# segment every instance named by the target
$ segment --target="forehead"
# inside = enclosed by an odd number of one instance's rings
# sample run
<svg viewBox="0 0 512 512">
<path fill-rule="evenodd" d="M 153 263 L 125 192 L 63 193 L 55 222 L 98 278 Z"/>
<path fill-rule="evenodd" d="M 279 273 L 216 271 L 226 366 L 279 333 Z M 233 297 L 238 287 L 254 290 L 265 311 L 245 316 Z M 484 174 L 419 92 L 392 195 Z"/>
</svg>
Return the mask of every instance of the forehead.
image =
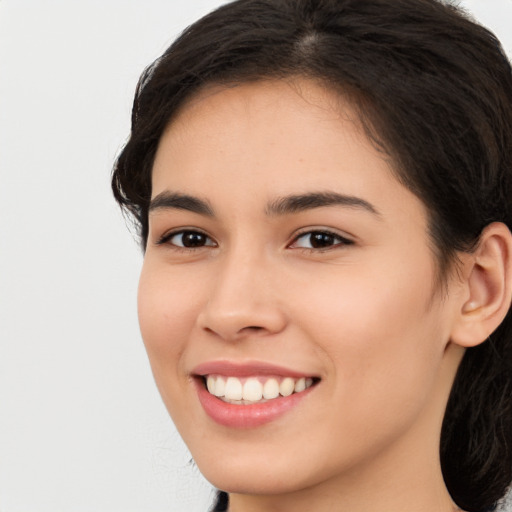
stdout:
<svg viewBox="0 0 512 512">
<path fill-rule="evenodd" d="M 264 79 L 231 84 L 209 84 L 202 88 L 185 101 L 167 128 L 188 121 L 199 111 L 201 116 L 208 112 L 213 112 L 218 108 L 230 108 L 235 112 L 240 108 L 244 110 L 247 115 L 264 113 L 267 108 L 274 109 L 278 107 L 283 110 L 297 112 L 302 109 L 310 110 L 309 115 L 316 109 L 319 116 L 339 117 L 341 113 L 345 118 L 357 122 L 358 118 L 348 99 L 342 92 L 336 92 L 319 79 L 292 76 L 285 79 Z"/>
<path fill-rule="evenodd" d="M 406 205 L 412 201 L 423 212 L 422 204 L 394 178 L 392 159 L 372 145 L 365 134 L 355 110 L 347 99 L 312 80 L 276 81 L 252 82 L 231 87 L 212 86 L 202 91 L 187 102 L 169 125 L 161 139 L 153 167 L 153 197 L 168 189 L 203 196 L 214 196 L 228 188 L 237 194 L 232 199 L 240 204 L 252 204 L 259 192 L 268 200 L 275 196 L 304 193 L 313 190 L 332 191 L 365 197 L 380 202 L 393 195 L 392 203 Z"/>
</svg>

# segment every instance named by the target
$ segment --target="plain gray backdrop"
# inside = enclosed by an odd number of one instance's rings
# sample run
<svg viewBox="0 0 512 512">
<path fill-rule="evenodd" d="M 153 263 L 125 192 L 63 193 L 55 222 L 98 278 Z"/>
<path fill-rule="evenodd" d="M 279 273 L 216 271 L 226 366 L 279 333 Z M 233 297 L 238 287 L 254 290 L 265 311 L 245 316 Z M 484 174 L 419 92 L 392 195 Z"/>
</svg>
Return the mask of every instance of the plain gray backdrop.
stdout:
<svg viewBox="0 0 512 512">
<path fill-rule="evenodd" d="M 136 316 L 136 287 L 142 256 L 111 197 L 109 181 L 111 166 L 128 133 L 132 97 L 139 74 L 147 64 L 159 55 L 185 26 L 221 3 L 217 0 L 99 0 L 0 0 L 0 503 L 0 512 L 204 512 L 211 499 L 211 489 L 190 461 L 190 457 L 166 413 L 155 388 L 139 334 Z M 512 56 L 512 0 L 467 0 L 461 3 L 469 8 L 481 22 L 495 31 Z"/>
</svg>

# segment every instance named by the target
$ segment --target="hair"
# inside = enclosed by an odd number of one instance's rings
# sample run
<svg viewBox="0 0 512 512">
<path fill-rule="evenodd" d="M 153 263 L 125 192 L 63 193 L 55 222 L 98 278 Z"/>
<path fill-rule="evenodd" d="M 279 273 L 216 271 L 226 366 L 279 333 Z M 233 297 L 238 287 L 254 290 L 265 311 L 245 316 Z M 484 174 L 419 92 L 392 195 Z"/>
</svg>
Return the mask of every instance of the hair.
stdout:
<svg viewBox="0 0 512 512">
<path fill-rule="evenodd" d="M 456 260 L 457 251 L 472 252 L 484 227 L 497 220 L 511 227 L 512 167 L 512 69 L 496 37 L 455 6 L 436 0 L 238 0 L 220 7 L 185 30 L 166 52 L 143 72 L 138 84 L 133 107 L 131 135 L 115 163 L 112 184 L 115 198 L 136 223 L 143 248 L 147 244 L 152 165 L 162 132 L 188 99 L 208 85 L 234 85 L 253 81 L 308 77 L 349 98 L 357 112 L 367 134 L 375 146 L 392 157 L 398 179 L 425 203 L 428 212 L 430 240 L 442 273 Z M 502 324 L 485 343 L 467 350 L 458 371 L 448 403 L 442 429 L 440 449 L 442 471 L 448 489 L 458 506 L 471 512 L 493 509 L 512 481 L 512 320 L 510 310 Z"/>
</svg>

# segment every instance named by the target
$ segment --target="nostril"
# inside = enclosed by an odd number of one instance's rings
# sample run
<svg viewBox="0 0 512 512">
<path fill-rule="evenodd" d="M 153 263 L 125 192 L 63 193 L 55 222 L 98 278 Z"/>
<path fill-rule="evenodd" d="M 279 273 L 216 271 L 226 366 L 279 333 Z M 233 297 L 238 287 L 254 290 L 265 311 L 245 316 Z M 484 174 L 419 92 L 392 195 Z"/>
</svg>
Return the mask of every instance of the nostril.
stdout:
<svg viewBox="0 0 512 512">
<path fill-rule="evenodd" d="M 234 337 L 238 337 L 241 335 L 251 333 L 258 333 L 265 330 L 265 328 L 261 326 L 247 326 L 238 330 L 238 332 L 234 334 Z M 209 333 L 212 334 L 217 334 L 217 332 L 213 329 L 209 327 L 205 327 L 204 330 Z"/>
<path fill-rule="evenodd" d="M 237 336 L 251 335 L 258 335 L 261 333 L 265 332 L 266 330 L 264 327 L 260 326 L 248 326 L 243 328 L 238 331 Z"/>
</svg>

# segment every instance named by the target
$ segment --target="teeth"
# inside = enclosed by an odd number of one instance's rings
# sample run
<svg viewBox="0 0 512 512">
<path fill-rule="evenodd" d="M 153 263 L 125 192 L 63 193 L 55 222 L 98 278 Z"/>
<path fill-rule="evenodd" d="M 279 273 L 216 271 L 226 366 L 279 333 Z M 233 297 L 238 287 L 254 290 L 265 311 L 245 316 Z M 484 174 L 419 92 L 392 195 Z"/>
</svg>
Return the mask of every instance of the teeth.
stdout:
<svg viewBox="0 0 512 512">
<path fill-rule="evenodd" d="M 215 395 L 216 385 L 216 380 L 214 376 L 209 375 L 207 379 L 207 388 L 210 393 L 214 395 Z"/>
<path fill-rule="evenodd" d="M 281 383 L 279 387 L 280 394 L 285 397 L 290 395 L 293 393 L 295 385 L 294 379 L 288 377 L 284 379 Z"/>
<path fill-rule="evenodd" d="M 225 392 L 226 382 L 224 378 L 219 376 L 216 380 L 215 385 L 215 390 L 213 394 L 216 396 L 220 397 L 224 396 Z"/>
<path fill-rule="evenodd" d="M 224 395 L 226 399 L 233 400 L 242 400 L 242 385 L 239 379 L 234 377 L 228 377 L 225 387 Z"/>
<path fill-rule="evenodd" d="M 251 377 L 241 380 L 236 377 L 228 377 L 208 375 L 206 379 L 206 386 L 209 392 L 227 402 L 241 404 L 245 404 L 268 400 L 276 398 L 280 395 L 286 397 L 292 394 L 301 392 L 313 385 L 313 379 L 304 377 L 296 379 L 286 377 L 279 382 L 278 378 L 270 377 L 266 378 L 260 377 Z"/>
<path fill-rule="evenodd" d="M 263 397 L 266 399 L 270 399 L 277 398 L 279 395 L 279 386 L 278 381 L 274 378 L 269 378 L 265 383 L 263 387 Z"/>
<path fill-rule="evenodd" d="M 306 388 L 306 380 L 305 378 L 301 378 L 295 383 L 294 390 L 296 392 L 300 392 L 305 390 Z"/>
<path fill-rule="evenodd" d="M 243 393 L 242 395 L 244 400 L 257 401 L 261 400 L 263 392 L 263 387 L 261 383 L 255 378 L 250 378 L 243 384 Z"/>
</svg>

